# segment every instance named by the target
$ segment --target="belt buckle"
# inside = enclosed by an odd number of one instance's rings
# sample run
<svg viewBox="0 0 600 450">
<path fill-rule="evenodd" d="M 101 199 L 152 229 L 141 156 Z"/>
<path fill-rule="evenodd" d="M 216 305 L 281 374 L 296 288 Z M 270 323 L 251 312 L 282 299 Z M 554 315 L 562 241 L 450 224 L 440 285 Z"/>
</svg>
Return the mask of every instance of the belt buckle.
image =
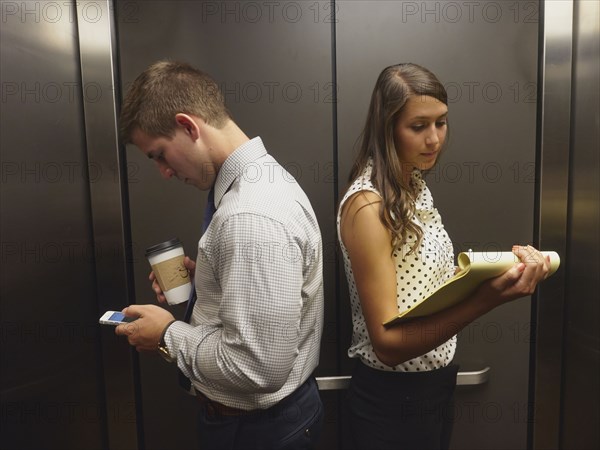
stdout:
<svg viewBox="0 0 600 450">
<path fill-rule="evenodd" d="M 216 410 L 212 404 L 211 402 L 207 402 L 202 404 L 205 406 L 205 410 L 206 414 L 209 419 L 213 419 L 217 417 L 218 415 Z"/>
</svg>

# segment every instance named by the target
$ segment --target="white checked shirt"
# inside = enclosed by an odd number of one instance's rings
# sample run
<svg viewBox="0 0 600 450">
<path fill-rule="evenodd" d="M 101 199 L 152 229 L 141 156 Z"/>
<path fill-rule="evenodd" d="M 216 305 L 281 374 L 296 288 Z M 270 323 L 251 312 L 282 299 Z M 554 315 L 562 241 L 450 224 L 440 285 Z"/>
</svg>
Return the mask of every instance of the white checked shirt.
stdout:
<svg viewBox="0 0 600 450">
<path fill-rule="evenodd" d="M 228 406 L 246 410 L 270 407 L 294 391 L 311 375 L 318 363 L 323 320 L 322 240 L 316 217 L 308 199 L 293 177 L 267 153 L 261 139 L 257 137 L 246 143 L 229 156 L 219 171 L 215 184 L 215 205 L 217 209 L 209 226 L 199 243 L 195 280 L 198 299 L 193 310 L 191 325 L 178 320 L 168 328 L 165 339 L 169 352 L 177 357 L 177 363 L 182 372 L 191 379 L 194 387 L 211 399 Z"/>
</svg>

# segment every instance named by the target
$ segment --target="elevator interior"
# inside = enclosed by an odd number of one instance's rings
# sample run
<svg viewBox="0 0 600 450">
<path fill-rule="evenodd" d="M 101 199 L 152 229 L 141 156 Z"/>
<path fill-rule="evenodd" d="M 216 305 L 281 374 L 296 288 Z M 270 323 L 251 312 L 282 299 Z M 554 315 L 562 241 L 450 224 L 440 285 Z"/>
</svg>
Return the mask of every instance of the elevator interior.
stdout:
<svg viewBox="0 0 600 450">
<path fill-rule="evenodd" d="M 564 264 L 531 299 L 522 299 L 486 315 L 459 334 L 457 360 L 463 373 L 457 392 L 453 449 L 598 448 L 599 408 L 599 192 L 599 9 L 597 1 L 478 1 L 474 2 L 336 1 L 228 2 L 212 1 L 85 1 L 71 2 L 1 1 L 1 259 L 1 436 L 2 448 L 194 448 L 195 405 L 178 387 L 176 370 L 154 355 L 138 354 L 96 321 L 105 310 L 154 301 L 147 279 L 146 247 L 177 235 L 193 258 L 206 194 L 160 178 L 158 171 L 136 148 L 119 145 L 115 128 L 120 101 L 129 84 L 148 64 L 163 58 L 185 60 L 207 71 L 220 82 L 233 117 L 250 136 L 261 136 L 270 152 L 296 177 L 313 203 L 324 240 L 326 321 L 318 375 L 326 408 L 326 427 L 320 446 L 324 449 L 348 447 L 343 404 L 344 388 L 353 363 L 345 356 L 351 332 L 347 290 L 336 244 L 335 210 L 347 178 L 375 78 L 383 66 L 407 60 L 428 67 L 441 78 L 450 96 L 450 141 L 445 156 L 426 178 L 457 252 L 471 248 L 492 253 L 522 242 L 558 251 Z"/>
</svg>

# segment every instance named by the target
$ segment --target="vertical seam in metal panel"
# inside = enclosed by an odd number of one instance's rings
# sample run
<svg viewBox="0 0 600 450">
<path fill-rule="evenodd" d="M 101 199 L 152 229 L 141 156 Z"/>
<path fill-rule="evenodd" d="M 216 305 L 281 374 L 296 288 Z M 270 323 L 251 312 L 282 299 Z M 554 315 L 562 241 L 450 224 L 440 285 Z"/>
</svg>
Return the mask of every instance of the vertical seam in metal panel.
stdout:
<svg viewBox="0 0 600 450">
<path fill-rule="evenodd" d="M 83 79 L 81 55 L 81 49 L 79 35 L 79 19 L 78 14 L 73 14 L 73 19 L 76 32 L 75 46 L 76 48 L 76 54 L 79 70 L 79 78 L 81 94 L 80 110 L 82 123 L 83 126 L 81 131 L 84 143 L 84 150 L 82 156 L 83 163 L 82 168 L 85 172 L 85 176 L 87 180 L 87 184 L 84 183 L 88 205 L 87 214 L 90 221 L 90 235 L 89 239 L 93 249 L 97 248 L 96 247 L 95 235 L 93 227 L 92 193 L 90 184 L 91 180 L 89 172 L 88 141 L 86 123 Z M 97 375 L 99 382 L 97 388 L 98 399 L 100 399 L 99 406 L 99 411 L 102 431 L 101 435 L 102 441 L 102 448 L 108 448 L 109 444 L 108 431 L 108 415 L 106 393 L 106 384 L 103 358 L 98 358 Z M 93 302 L 95 313 L 99 316 L 100 312 L 98 306 L 98 285 L 96 261 L 94 257 L 91 261 L 93 272 L 93 289 L 94 295 Z M 98 328 L 94 336 L 96 340 L 95 348 L 98 355 L 102 355 L 104 351 L 102 343 L 101 334 Z M 76 8 L 76 3 L 72 0 L 71 7 Z"/>
<path fill-rule="evenodd" d="M 545 53 L 545 24 L 543 18 L 545 15 L 545 6 L 544 0 L 539 0 L 538 41 L 538 57 L 536 131 L 535 176 L 533 239 L 539 249 L 540 241 L 541 191 L 541 171 L 543 136 L 544 97 Z M 531 323 L 530 330 L 529 375 L 528 387 L 527 434 L 527 448 L 532 450 L 533 446 L 534 431 L 533 428 L 535 396 L 536 364 L 536 359 L 537 355 L 535 341 L 535 337 L 537 333 L 537 311 L 538 297 L 537 292 L 531 297 L 530 318 Z"/>
<path fill-rule="evenodd" d="M 114 7 L 116 2 L 113 0 L 113 19 L 112 25 L 113 35 L 113 74 L 115 85 L 114 93 L 117 122 L 117 130 L 119 167 L 126 168 L 119 173 L 119 182 L 121 186 L 122 215 L 125 250 L 124 251 L 126 275 L 128 280 L 134 280 L 133 261 L 133 245 L 132 240 L 128 182 L 128 169 L 126 153 L 123 145 L 120 140 L 118 119 L 122 100 L 121 94 L 122 86 L 120 63 L 118 17 L 118 8 Z M 136 419 L 136 428 L 138 447 L 141 450 L 145 449 L 145 439 L 143 413 L 143 401 L 141 385 L 141 371 L 139 354 L 132 349 L 132 364 L 134 383 L 134 391 Z M 135 283 L 131 281 L 128 285 L 128 298 L 132 301 L 128 304 L 135 303 Z"/>
<path fill-rule="evenodd" d="M 337 107 L 337 88 L 336 33 L 336 23 L 337 17 L 335 13 L 335 1 L 331 1 L 332 15 L 331 54 L 332 79 L 333 87 L 332 112 L 332 130 L 333 172 L 334 180 L 333 184 L 334 214 L 334 224 L 336 231 L 335 249 L 337 250 L 337 209 L 339 198 L 338 192 L 339 186 L 338 178 L 339 176 L 338 150 Z M 335 282 L 337 306 L 339 306 L 339 287 L 340 281 L 337 269 L 339 264 L 338 252 L 336 250 L 334 253 L 336 271 Z M 337 365 L 337 370 L 340 370 L 341 364 L 338 358 Z M 339 325 L 338 328 L 338 338 L 339 336 Z M 339 312 L 339 308 L 335 309 Z M 338 321 L 339 324 L 339 317 L 337 317 Z"/>
<path fill-rule="evenodd" d="M 565 296 L 569 289 L 570 250 L 569 239 L 571 235 L 572 224 L 573 196 L 573 154 L 575 134 L 573 131 L 575 127 L 576 120 L 575 113 L 576 112 L 575 105 L 577 81 L 576 74 L 576 62 L 578 42 L 578 36 L 576 32 L 578 28 L 578 19 L 579 3 L 574 1 L 573 6 L 572 33 L 571 62 L 570 119 L 570 130 L 568 152 L 568 178 L 567 183 L 568 187 L 567 198 L 567 202 L 565 264 L 565 282 L 564 287 Z M 564 401 L 565 381 L 568 353 L 566 352 L 569 320 L 568 315 L 569 311 L 568 304 L 565 297 L 563 304 L 562 342 L 561 349 L 562 360 L 561 373 L 561 380 L 559 402 L 560 406 L 559 413 L 558 447 L 561 448 L 561 444 L 563 440 Z"/>
<path fill-rule="evenodd" d="M 337 103 L 338 99 L 337 95 L 338 91 L 337 78 L 337 55 L 336 26 L 337 20 L 336 1 L 332 0 L 330 3 L 332 21 L 331 26 L 331 65 L 333 89 L 332 110 L 332 146 L 333 168 L 333 213 L 335 234 L 334 235 L 334 264 L 336 315 L 336 333 L 337 349 L 336 368 L 338 375 L 341 369 L 341 358 L 344 353 L 340 347 L 342 342 L 341 335 L 342 327 L 340 326 L 341 318 L 340 308 L 341 308 L 340 288 L 341 284 L 340 275 L 340 263 L 337 248 L 337 210 L 339 199 L 339 172 L 338 149 L 338 118 Z M 337 419 L 337 442 L 338 448 L 341 448 L 342 425 L 342 415 L 341 394 L 337 393 L 338 398 Z"/>
</svg>

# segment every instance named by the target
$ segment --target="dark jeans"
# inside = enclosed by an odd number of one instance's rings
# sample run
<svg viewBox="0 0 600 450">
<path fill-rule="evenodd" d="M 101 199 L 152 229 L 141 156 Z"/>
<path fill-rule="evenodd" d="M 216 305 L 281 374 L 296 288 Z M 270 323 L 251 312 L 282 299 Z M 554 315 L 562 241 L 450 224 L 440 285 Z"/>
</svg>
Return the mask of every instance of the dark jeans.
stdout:
<svg viewBox="0 0 600 450">
<path fill-rule="evenodd" d="M 280 450 L 313 449 L 322 430 L 324 411 L 315 379 L 311 376 L 306 382 L 290 395 L 269 409 L 257 411 L 241 416 L 225 416 L 219 415 L 202 407 L 199 416 L 199 435 L 200 449 L 275 449 Z"/>
<path fill-rule="evenodd" d="M 453 422 L 453 406 L 452 402 L 458 367 L 453 365 L 429 372 L 385 372 L 373 369 L 359 362 L 354 371 L 347 399 L 349 411 L 350 429 L 354 446 L 358 450 L 403 449 L 435 450 L 447 449 L 449 446 Z"/>
</svg>

